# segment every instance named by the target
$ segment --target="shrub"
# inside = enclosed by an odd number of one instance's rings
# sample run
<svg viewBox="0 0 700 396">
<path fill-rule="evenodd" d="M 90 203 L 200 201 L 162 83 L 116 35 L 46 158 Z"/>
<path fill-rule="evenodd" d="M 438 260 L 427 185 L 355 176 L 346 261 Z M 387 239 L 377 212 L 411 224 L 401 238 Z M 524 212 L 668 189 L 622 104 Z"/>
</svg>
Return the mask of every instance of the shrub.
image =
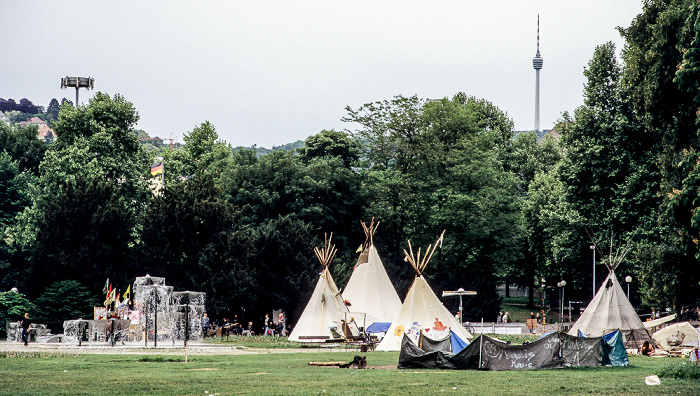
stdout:
<svg viewBox="0 0 700 396">
<path fill-rule="evenodd" d="M 660 377 L 665 377 L 679 379 L 700 379 L 700 365 L 695 363 L 687 362 L 677 363 L 669 364 L 662 366 L 656 374 Z"/>
</svg>

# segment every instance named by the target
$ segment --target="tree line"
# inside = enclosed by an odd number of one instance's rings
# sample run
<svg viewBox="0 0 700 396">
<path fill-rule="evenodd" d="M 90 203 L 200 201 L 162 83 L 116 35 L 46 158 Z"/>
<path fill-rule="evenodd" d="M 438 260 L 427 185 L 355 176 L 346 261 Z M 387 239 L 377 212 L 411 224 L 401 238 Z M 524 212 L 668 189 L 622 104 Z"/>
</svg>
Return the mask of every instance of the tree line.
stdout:
<svg viewBox="0 0 700 396">
<path fill-rule="evenodd" d="M 0 125 L 0 223 L 4 234 L 0 249 L 0 290 L 16 287 L 47 317 L 77 292 L 92 304 L 99 304 L 105 278 L 124 287 L 140 275 L 162 276 L 178 290 L 206 291 L 208 312 L 217 317 L 237 314 L 254 320 L 274 308 L 286 308 L 292 324 L 303 310 L 320 270 L 311 249 L 320 245 L 324 234 L 332 232 L 339 253 L 330 271 L 342 287 L 351 274 L 358 245 L 365 240 L 359 221 L 374 217 L 382 222 L 374 240 L 400 296 L 405 295 L 414 274 L 401 255 L 410 238 L 413 246 L 426 246 L 446 229 L 444 242 L 424 274 L 435 291 L 462 288 L 479 292 L 465 302 L 466 320 L 494 320 L 500 307 L 496 284 L 539 287 L 542 278 L 549 288 L 566 279 L 569 298 L 587 302 L 592 296 L 592 244 L 598 246 L 597 285 L 608 275 L 604 263 L 620 246 L 630 244 L 630 252 L 617 270 L 617 275 L 633 275 L 636 306 L 684 311 L 699 304 L 698 242 L 700 238 L 698 140 L 700 97 L 697 86 L 700 57 L 700 10 L 694 0 L 645 2 L 643 12 L 620 32 L 626 41 L 619 60 L 611 42 L 597 46 L 585 71 L 584 103 L 572 112 L 563 114 L 555 129 L 562 137 L 538 139 L 536 132 L 514 134 L 513 121 L 493 103 L 461 93 L 439 100 L 400 96 L 347 109 L 345 120 L 356 128 L 346 131 L 324 130 L 310 137 L 294 152 L 277 150 L 259 157 L 253 149 L 236 149 L 219 138 L 214 126 L 207 121 L 185 134 L 183 148 L 163 151 L 164 186 L 154 194 L 150 172 L 156 153 L 140 145 L 133 129 L 139 117 L 133 105 L 120 95 L 97 94 L 86 106 L 63 106 L 53 126 L 58 139 L 49 146 L 8 125 Z M 444 302 L 455 311 L 456 301 Z"/>
<path fill-rule="evenodd" d="M 6 115 L 12 124 L 15 124 L 24 121 L 33 116 L 36 116 L 49 123 L 57 120 L 61 105 L 73 105 L 73 102 L 65 98 L 62 99 L 60 103 L 56 98 L 52 99 L 47 107 L 36 105 L 30 100 L 25 97 L 18 102 L 11 98 L 5 99 L 0 97 L 0 111 Z"/>
</svg>

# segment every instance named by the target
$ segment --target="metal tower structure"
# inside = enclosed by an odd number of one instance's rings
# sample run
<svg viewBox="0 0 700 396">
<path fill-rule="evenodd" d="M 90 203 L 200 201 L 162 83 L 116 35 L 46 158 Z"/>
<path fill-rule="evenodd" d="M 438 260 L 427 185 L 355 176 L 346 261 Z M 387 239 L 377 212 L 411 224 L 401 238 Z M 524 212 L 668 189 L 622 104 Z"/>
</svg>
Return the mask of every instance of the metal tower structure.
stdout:
<svg viewBox="0 0 700 396">
<path fill-rule="evenodd" d="M 533 59 L 533 67 L 536 72 L 536 79 L 535 102 L 535 120 L 534 129 L 539 132 L 540 130 L 540 71 L 543 66 L 543 60 L 540 54 L 539 43 L 539 15 L 538 13 L 537 32 L 537 50 L 536 55 Z"/>
</svg>

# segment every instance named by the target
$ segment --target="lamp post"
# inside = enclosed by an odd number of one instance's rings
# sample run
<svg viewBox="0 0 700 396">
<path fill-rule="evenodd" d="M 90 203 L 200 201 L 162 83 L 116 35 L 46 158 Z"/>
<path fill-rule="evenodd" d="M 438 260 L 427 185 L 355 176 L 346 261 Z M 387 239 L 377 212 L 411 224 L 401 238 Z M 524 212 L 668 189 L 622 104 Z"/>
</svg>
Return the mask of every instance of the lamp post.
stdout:
<svg viewBox="0 0 700 396">
<path fill-rule="evenodd" d="M 443 291 L 442 297 L 455 296 L 459 296 L 460 300 L 459 311 L 459 317 L 460 325 L 463 323 L 462 320 L 463 305 L 462 300 L 462 296 L 472 296 L 477 295 L 477 291 L 466 291 L 462 288 L 460 288 L 456 291 Z"/>
<path fill-rule="evenodd" d="M 625 280 L 627 284 L 627 297 L 629 301 L 630 295 L 630 284 L 632 281 L 632 277 L 628 275 L 628 276 L 625 277 Z"/>
<path fill-rule="evenodd" d="M 545 279 L 543 276 L 541 279 L 541 306 L 543 310 L 544 308 L 544 293 L 545 283 Z"/>
<path fill-rule="evenodd" d="M 592 287 L 592 293 L 594 299 L 596 291 L 595 288 L 596 284 L 595 279 L 595 253 L 596 245 L 594 244 L 595 245 L 590 245 L 590 249 L 593 250 L 593 268 Z"/>
<path fill-rule="evenodd" d="M 559 287 L 560 293 L 560 305 L 559 309 L 560 317 L 560 326 L 563 326 L 564 318 L 564 287 L 566 286 L 566 282 L 565 280 L 561 280 L 557 285 Z"/>
</svg>

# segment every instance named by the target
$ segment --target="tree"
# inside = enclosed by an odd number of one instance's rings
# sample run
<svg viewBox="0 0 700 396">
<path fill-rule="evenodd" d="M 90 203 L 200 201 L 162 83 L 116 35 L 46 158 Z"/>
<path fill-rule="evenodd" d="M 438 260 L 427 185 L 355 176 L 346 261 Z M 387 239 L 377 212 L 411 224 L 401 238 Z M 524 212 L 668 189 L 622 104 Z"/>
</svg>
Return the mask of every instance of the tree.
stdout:
<svg viewBox="0 0 700 396">
<path fill-rule="evenodd" d="M 40 166 L 40 177 L 30 185 L 32 207 L 23 213 L 9 235 L 19 251 L 28 252 L 27 265 L 20 267 L 30 296 L 37 296 L 51 283 L 62 280 L 78 280 L 96 294 L 107 276 L 125 281 L 132 271 L 128 265 L 129 247 L 135 237 L 136 218 L 144 208 L 144 203 L 152 196 L 147 183 L 152 156 L 138 143 L 132 128 L 139 117 L 132 105 L 119 95 L 113 97 L 99 92 L 88 104 L 77 109 L 66 106 L 62 107 L 59 120 L 54 124 L 59 139 L 50 148 Z"/>
<path fill-rule="evenodd" d="M 647 1 L 642 13 L 636 17 L 628 28 L 620 30 L 626 42 L 622 57 L 625 62 L 622 80 L 637 122 L 643 127 L 640 138 L 654 143 L 645 145 L 658 167 L 658 183 L 655 192 L 661 200 L 656 227 L 649 227 L 639 248 L 639 275 L 643 282 L 642 289 L 646 294 L 648 304 L 655 306 L 671 306 L 679 310 L 698 303 L 698 278 L 693 276 L 698 263 L 697 231 L 692 222 L 692 216 L 698 205 L 694 200 L 696 184 L 694 154 L 700 147 L 697 123 L 697 90 L 693 88 L 693 65 L 697 43 L 697 3 L 691 0 Z M 647 246 L 657 246 L 652 251 L 642 251 Z"/>
<path fill-rule="evenodd" d="M 219 307 L 231 299 L 235 299 L 248 288 L 246 283 L 254 279 L 246 275 L 247 269 L 238 265 L 235 272 L 226 264 L 231 260 L 237 260 L 236 256 L 230 256 L 230 234 L 235 232 L 235 226 L 238 220 L 238 210 L 232 205 L 224 200 L 219 189 L 214 183 L 213 175 L 200 173 L 180 183 L 166 185 L 162 194 L 155 197 L 139 221 L 141 233 L 135 252 L 135 258 L 141 271 L 160 276 L 166 276 L 169 284 L 179 289 L 207 291 L 208 306 Z"/>
<path fill-rule="evenodd" d="M 74 280 L 57 281 L 49 285 L 39 297 L 35 300 L 36 310 L 35 312 L 36 320 L 47 325 L 55 335 L 63 332 L 63 322 L 66 320 L 82 318 L 91 318 L 93 314 L 93 307 L 98 304 L 97 298 L 88 291 L 86 287 L 79 282 Z"/>
<path fill-rule="evenodd" d="M 176 183 L 183 178 L 188 178 L 198 173 L 209 173 L 218 174 L 226 167 L 227 163 L 231 156 L 231 147 L 226 143 L 218 139 L 218 135 L 215 130 L 214 125 L 206 121 L 184 136 L 185 145 L 181 149 L 168 151 L 164 151 L 165 183 L 168 184 Z"/>
<path fill-rule="evenodd" d="M 52 98 L 46 110 L 46 117 L 48 122 L 51 123 L 57 120 L 59 116 L 60 108 L 61 107 L 59 103 L 56 98 Z"/>
<path fill-rule="evenodd" d="M 12 160 L 17 162 L 19 172 L 27 172 L 33 175 L 38 174 L 39 166 L 44 156 L 47 149 L 47 144 L 37 138 L 38 131 L 36 126 L 32 126 L 18 129 L 16 127 L 0 123 L 0 152 L 5 152 L 10 156 Z"/>
<path fill-rule="evenodd" d="M 23 317 L 24 313 L 30 313 L 30 317 L 33 315 L 36 309 L 35 305 L 22 293 L 10 291 L 0 292 L 0 323 L 5 324 L 12 321 L 20 321 Z M 4 337 L 7 335 L 5 325 L 0 326 L 0 335 Z"/>
<path fill-rule="evenodd" d="M 393 256 L 390 252 L 400 252 L 409 237 L 416 245 L 430 241 L 446 227 L 445 250 L 432 261 L 438 266 L 426 274 L 435 289 L 469 287 L 477 290 L 480 295 L 470 301 L 466 311 L 468 319 L 495 318 L 500 302 L 495 292 L 498 275 L 507 273 L 506 269 L 518 260 L 522 242 L 519 238 L 521 222 L 516 179 L 505 169 L 504 162 L 513 132 L 513 123 L 499 109 L 488 102 L 459 93 L 451 99 L 427 102 L 416 97 L 397 97 L 392 100 L 367 104 L 356 110 L 349 109 L 345 120 L 360 124 L 360 129 L 353 133 L 362 144 L 361 164 L 370 200 L 367 212 L 381 220 L 383 225 L 383 243 L 388 246 L 387 270 L 398 282 L 399 293 L 410 286 L 411 270 L 405 266 L 399 267 L 390 263 L 400 261 L 401 257 Z"/>
<path fill-rule="evenodd" d="M 322 130 L 321 132 L 306 139 L 304 147 L 299 148 L 298 151 L 302 157 L 303 161 L 308 162 L 316 158 L 328 158 L 337 157 L 341 159 L 346 167 L 350 168 L 358 159 L 358 144 L 345 133 L 332 130 Z"/>
</svg>

